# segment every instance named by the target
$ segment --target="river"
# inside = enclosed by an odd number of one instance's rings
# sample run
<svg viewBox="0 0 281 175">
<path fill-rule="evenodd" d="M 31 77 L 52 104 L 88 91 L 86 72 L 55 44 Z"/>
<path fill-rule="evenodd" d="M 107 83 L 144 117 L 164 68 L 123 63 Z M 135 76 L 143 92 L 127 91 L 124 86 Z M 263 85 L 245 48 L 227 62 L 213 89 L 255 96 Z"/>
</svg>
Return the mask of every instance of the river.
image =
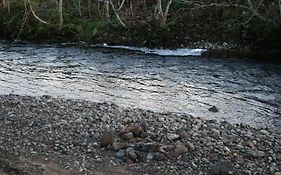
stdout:
<svg viewBox="0 0 281 175">
<path fill-rule="evenodd" d="M 10 48 L 5 44 L 0 44 L 0 94 L 14 94 L 35 96 L 48 95 L 55 97 L 75 99 L 82 99 L 97 102 L 107 102 L 114 103 L 120 106 L 139 108 L 160 112 L 175 112 L 191 114 L 195 117 L 201 117 L 209 119 L 225 120 L 231 123 L 246 123 L 254 127 L 268 128 L 281 133 L 281 64 L 263 63 L 245 59 L 224 58 L 206 58 L 198 56 L 163 56 L 119 49 L 107 48 L 99 48 L 67 46 L 17 44 Z M 214 105 L 218 108 L 220 112 L 211 112 L 207 110 Z"/>
</svg>

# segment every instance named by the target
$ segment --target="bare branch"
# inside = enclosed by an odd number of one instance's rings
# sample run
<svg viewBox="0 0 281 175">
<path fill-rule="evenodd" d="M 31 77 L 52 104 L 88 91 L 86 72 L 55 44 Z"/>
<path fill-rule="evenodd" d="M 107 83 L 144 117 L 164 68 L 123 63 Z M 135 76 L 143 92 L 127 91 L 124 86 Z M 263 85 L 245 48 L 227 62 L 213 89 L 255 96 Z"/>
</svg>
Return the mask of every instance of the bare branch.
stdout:
<svg viewBox="0 0 281 175">
<path fill-rule="evenodd" d="M 111 0 L 108 0 L 110 4 L 112 7 L 113 11 L 121 25 L 125 27 L 127 26 L 124 24 L 124 23 L 121 19 L 117 11 L 114 6 L 114 5 Z"/>
<path fill-rule="evenodd" d="M 49 23 L 43 20 L 36 15 L 32 7 L 30 0 L 27 0 L 27 1 L 29 5 L 30 10 L 33 16 L 40 22 L 44 24 L 49 24 Z"/>
<path fill-rule="evenodd" d="M 258 14 L 257 9 L 254 8 L 251 0 L 248 0 L 248 2 L 249 6 L 244 5 L 240 4 L 233 3 L 230 1 L 229 3 L 225 2 L 221 3 L 214 3 L 204 4 L 201 2 L 197 2 L 195 1 L 191 2 L 187 0 L 180 0 L 181 2 L 186 4 L 193 5 L 197 6 L 197 8 L 216 7 L 232 7 L 241 8 L 249 11 L 254 14 L 253 15 L 257 17 L 263 21 L 264 21 L 268 23 L 272 23 L 274 22 L 270 19 L 266 18 L 259 13 Z"/>
<path fill-rule="evenodd" d="M 170 7 L 173 1 L 171 0 L 170 0 L 167 5 L 166 8 L 164 16 L 165 20 L 164 18 L 165 24 L 166 22 L 169 10 Z"/>
<path fill-rule="evenodd" d="M 122 8 L 125 2 L 125 0 L 122 0 L 122 1 L 118 9 L 119 12 Z"/>
</svg>

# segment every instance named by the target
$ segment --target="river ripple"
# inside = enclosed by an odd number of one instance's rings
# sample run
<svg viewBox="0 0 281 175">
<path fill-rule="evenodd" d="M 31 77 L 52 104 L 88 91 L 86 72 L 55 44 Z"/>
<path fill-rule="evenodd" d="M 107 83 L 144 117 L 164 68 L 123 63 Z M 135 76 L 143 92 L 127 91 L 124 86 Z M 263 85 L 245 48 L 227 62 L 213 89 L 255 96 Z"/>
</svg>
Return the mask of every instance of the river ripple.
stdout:
<svg viewBox="0 0 281 175">
<path fill-rule="evenodd" d="M 281 65 L 265 63 L 258 63 L 251 60 L 190 57 L 163 57 L 155 55 L 150 55 L 129 51 L 104 48 L 88 48 L 29 45 L 17 45 L 7 48 L 6 44 L 0 44 L 0 94 L 14 94 L 35 96 L 40 95 L 49 95 L 57 97 L 76 99 L 83 99 L 98 102 L 106 101 L 125 107 L 135 107 L 162 112 L 174 112 L 187 113 L 197 117 L 228 121 L 232 123 L 246 123 L 256 127 L 266 127 L 281 133 Z M 207 110 L 214 105 L 218 107 L 219 113 L 212 113 Z"/>
</svg>

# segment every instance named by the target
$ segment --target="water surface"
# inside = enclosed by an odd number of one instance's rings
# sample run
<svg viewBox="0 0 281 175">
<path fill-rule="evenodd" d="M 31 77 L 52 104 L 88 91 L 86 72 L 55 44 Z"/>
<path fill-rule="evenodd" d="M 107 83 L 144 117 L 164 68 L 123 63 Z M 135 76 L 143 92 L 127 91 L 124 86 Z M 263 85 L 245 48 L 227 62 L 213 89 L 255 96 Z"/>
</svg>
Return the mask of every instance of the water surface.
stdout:
<svg viewBox="0 0 281 175">
<path fill-rule="evenodd" d="M 192 57 L 164 57 L 155 55 L 143 54 L 137 52 L 105 48 L 91 48 L 44 46 L 36 45 L 16 45 L 9 48 L 4 44 L 0 44 L 0 94 L 9 94 L 9 93 L 34 96 L 43 95 L 75 99 L 83 99 L 98 102 L 106 101 L 125 107 L 134 107 L 163 112 L 174 112 L 187 113 L 197 117 L 202 117 L 210 119 L 226 120 L 232 123 L 247 123 L 255 127 L 267 127 L 273 130 L 281 132 L 281 65 L 276 64 L 260 63 L 251 60 Z M 207 110 L 213 105 L 218 106 L 219 112 L 214 113 Z"/>
</svg>

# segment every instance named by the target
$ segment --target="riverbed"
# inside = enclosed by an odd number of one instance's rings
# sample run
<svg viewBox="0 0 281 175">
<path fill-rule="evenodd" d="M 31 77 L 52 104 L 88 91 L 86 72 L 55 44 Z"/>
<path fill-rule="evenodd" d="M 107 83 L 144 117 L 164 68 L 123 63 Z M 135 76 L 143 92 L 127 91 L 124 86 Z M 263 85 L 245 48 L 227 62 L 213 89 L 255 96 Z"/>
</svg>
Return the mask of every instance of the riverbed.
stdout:
<svg viewBox="0 0 281 175">
<path fill-rule="evenodd" d="M 225 120 L 231 123 L 245 123 L 257 128 L 268 128 L 274 131 L 281 132 L 281 64 L 263 63 L 252 60 L 232 58 L 206 58 L 199 56 L 164 56 L 136 51 L 112 48 L 65 46 L 20 44 L 9 46 L 5 44 L 0 44 L 0 94 L 13 94 L 33 96 L 49 95 L 55 97 L 70 99 L 79 99 L 96 102 L 110 102 L 122 107 L 139 108 L 159 112 L 168 112 L 189 114 L 195 117 L 200 117 L 208 119 Z M 207 110 L 215 105 L 219 111 L 213 112 Z"/>
</svg>

